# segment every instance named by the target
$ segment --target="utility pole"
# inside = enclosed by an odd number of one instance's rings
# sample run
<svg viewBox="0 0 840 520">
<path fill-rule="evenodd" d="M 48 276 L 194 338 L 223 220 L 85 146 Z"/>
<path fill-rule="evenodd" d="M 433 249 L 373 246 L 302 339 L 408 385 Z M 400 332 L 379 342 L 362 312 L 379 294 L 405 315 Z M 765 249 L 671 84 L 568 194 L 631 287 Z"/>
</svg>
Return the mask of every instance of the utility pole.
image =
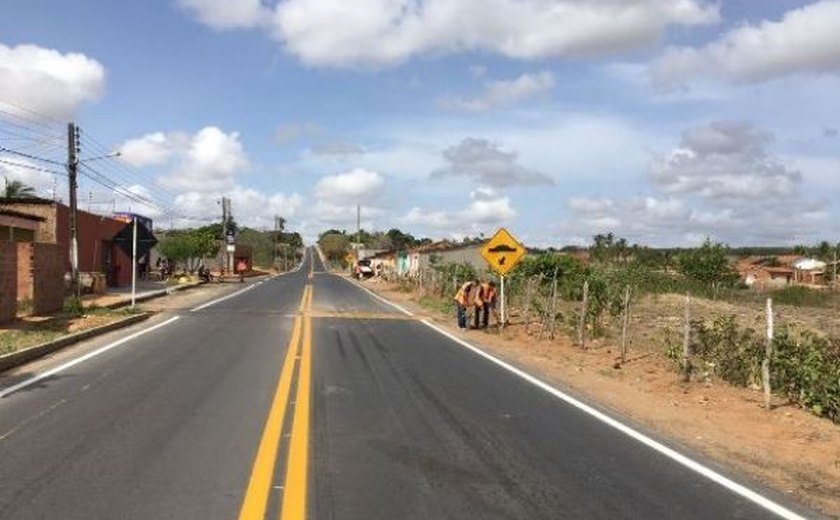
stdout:
<svg viewBox="0 0 840 520">
<path fill-rule="evenodd" d="M 223 260 L 222 264 L 221 273 L 224 275 L 228 268 L 228 259 L 229 255 L 228 250 L 228 229 L 229 213 L 228 200 L 226 197 L 222 197 L 222 207 L 223 213 L 222 226 L 222 230 L 224 246 L 222 260 Z"/>
<path fill-rule="evenodd" d="M 78 249 L 77 220 L 77 175 L 79 142 L 78 129 L 72 121 L 68 125 L 68 154 L 67 167 L 69 186 L 69 203 L 70 209 L 69 214 L 71 281 L 74 294 L 77 298 L 81 295 L 79 280 Z"/>
<path fill-rule="evenodd" d="M 360 204 L 357 204 L 357 224 L 356 249 L 357 247 L 356 256 L 356 261 L 360 260 L 359 256 L 360 254 L 359 250 L 361 249 L 361 223 L 360 225 L 361 217 L 361 208 Z"/>
</svg>

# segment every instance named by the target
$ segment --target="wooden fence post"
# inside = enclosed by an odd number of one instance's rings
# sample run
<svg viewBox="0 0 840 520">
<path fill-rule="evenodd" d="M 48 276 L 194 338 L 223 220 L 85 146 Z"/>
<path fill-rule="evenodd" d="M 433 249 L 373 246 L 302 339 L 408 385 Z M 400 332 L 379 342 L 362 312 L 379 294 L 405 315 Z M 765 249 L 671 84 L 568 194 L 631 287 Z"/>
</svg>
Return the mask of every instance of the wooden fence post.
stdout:
<svg viewBox="0 0 840 520">
<path fill-rule="evenodd" d="M 764 393 L 765 409 L 771 410 L 771 392 L 770 369 L 770 361 L 772 356 L 774 333 L 774 320 L 772 298 L 768 298 L 766 305 L 767 332 L 765 353 L 765 357 L 762 363 L 762 376 Z"/>
<path fill-rule="evenodd" d="M 588 311 L 589 281 L 585 280 L 583 287 L 583 295 L 581 307 L 578 331 L 578 342 L 581 348 L 585 349 L 586 335 L 586 319 Z"/>
<path fill-rule="evenodd" d="M 684 318 L 685 321 L 684 326 L 683 351 L 683 358 L 682 363 L 683 367 L 683 382 L 690 382 L 691 370 L 692 370 L 691 363 L 690 341 L 691 339 L 691 316 L 690 311 L 691 297 L 689 292 L 687 292 L 685 301 Z"/>
<path fill-rule="evenodd" d="M 630 303 L 631 291 L 629 283 L 625 289 L 622 326 L 621 347 L 620 361 L 622 365 L 626 363 L 627 343 L 627 333 L 630 311 Z"/>
<path fill-rule="evenodd" d="M 553 274 L 552 293 L 551 316 L 550 329 L 549 336 L 551 340 L 555 340 L 555 335 L 557 298 L 558 272 L 558 268 L 556 266 Z"/>
</svg>

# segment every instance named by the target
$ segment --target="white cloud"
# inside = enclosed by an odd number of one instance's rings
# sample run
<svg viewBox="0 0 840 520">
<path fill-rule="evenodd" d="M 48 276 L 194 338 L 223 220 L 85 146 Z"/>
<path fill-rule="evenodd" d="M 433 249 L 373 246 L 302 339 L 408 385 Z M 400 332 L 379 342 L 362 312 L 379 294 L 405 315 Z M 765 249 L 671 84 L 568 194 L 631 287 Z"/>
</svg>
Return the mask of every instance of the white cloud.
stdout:
<svg viewBox="0 0 840 520">
<path fill-rule="evenodd" d="M 747 123 L 715 122 L 705 126 L 693 128 L 684 132 L 680 146 L 672 151 L 669 156 L 654 163 L 651 170 L 651 178 L 656 186 L 669 193 L 693 194 L 718 202 L 737 200 L 760 200 L 785 198 L 795 194 L 802 177 L 800 172 L 790 169 L 768 151 L 767 147 L 773 140 L 772 134 L 760 131 Z"/>
<path fill-rule="evenodd" d="M 231 211 L 235 220 L 240 224 L 258 228 L 272 228 L 274 223 L 274 215 L 280 215 L 287 219 L 300 218 L 304 204 L 304 199 L 298 194 L 287 195 L 280 193 L 270 195 L 254 189 L 240 186 L 236 186 L 224 192 L 224 195 L 231 199 Z M 199 219 L 216 220 L 221 220 L 221 207 L 219 203 L 222 193 L 188 191 L 178 196 L 176 202 L 180 210 L 186 214 Z"/>
<path fill-rule="evenodd" d="M 435 170 L 432 174 L 432 178 L 441 178 L 457 176 L 464 176 L 472 179 L 482 185 L 494 187 L 502 187 L 520 185 L 550 185 L 554 183 L 551 178 L 541 173 L 529 170 L 518 164 L 516 152 L 504 152 L 499 145 L 485 139 L 467 138 L 457 145 L 444 150 L 443 156 L 448 164 L 443 168 Z"/>
<path fill-rule="evenodd" d="M 385 183 L 384 177 L 376 172 L 363 169 L 355 169 L 350 171 L 334 175 L 325 176 L 319 180 L 314 189 L 316 197 L 332 201 L 341 201 L 353 203 L 370 200 L 380 193 Z"/>
<path fill-rule="evenodd" d="M 719 6 L 702 0 L 635 0 L 613 1 L 593 0 L 355 0 L 287 0 L 278 2 L 269 17 L 269 8 L 259 6 L 257 0 L 243 2 L 242 12 L 224 6 L 233 3 L 222 0 L 183 0 L 200 21 L 217 29 L 237 27 L 265 27 L 291 53 L 307 64 L 322 66 L 383 66 L 399 64 L 419 54 L 487 51 L 518 59 L 538 59 L 552 57 L 573 57 L 626 51 L 658 42 L 668 26 L 709 24 L 719 21 Z"/>
<path fill-rule="evenodd" d="M 484 92 L 479 96 L 471 98 L 446 97 L 439 99 L 439 104 L 444 108 L 474 111 L 482 111 L 503 106 L 512 105 L 535 96 L 549 92 L 555 85 L 554 77 L 548 70 L 534 74 L 523 74 L 513 80 L 499 80 L 486 82 L 484 86 Z"/>
<path fill-rule="evenodd" d="M 840 31 L 840 0 L 824 0 L 788 12 L 778 21 L 764 21 L 757 25 L 744 25 L 725 34 L 718 39 L 701 48 L 682 47 L 669 49 L 652 67 L 652 73 L 655 80 L 661 84 L 671 86 L 704 77 L 720 78 L 743 82 L 763 81 L 791 74 L 809 72 L 840 73 L 840 47 L 837 43 L 837 36 Z"/>
<path fill-rule="evenodd" d="M 5 189 L 4 179 L 11 181 L 16 180 L 34 189 L 37 196 L 48 198 L 51 196 L 53 191 L 58 187 L 57 179 L 55 175 L 42 170 L 44 166 L 19 156 L 0 153 L 0 186 L 0 190 Z M 62 192 L 66 191 L 64 182 L 60 187 Z"/>
<path fill-rule="evenodd" d="M 0 99 L 28 108 L 55 118 L 63 118 L 70 117 L 81 103 L 97 101 L 103 95 L 105 86 L 105 69 L 99 62 L 80 53 L 71 53 L 63 54 L 56 50 L 48 49 L 32 45 L 21 45 L 11 48 L 0 43 Z"/>
<path fill-rule="evenodd" d="M 175 167 L 171 174 L 161 179 L 164 185 L 173 189 L 209 192 L 231 189 L 235 186 L 235 178 L 246 170 L 249 164 L 237 132 L 227 133 L 213 126 L 200 129 L 189 141 L 187 147 L 178 151 Z"/>
<path fill-rule="evenodd" d="M 270 14 L 270 10 L 262 5 L 262 0 L 178 0 L 179 6 L 195 15 L 199 21 L 217 30 L 224 30 L 254 27 L 260 25 L 265 18 Z"/>
<path fill-rule="evenodd" d="M 170 159 L 189 137 L 181 133 L 174 133 L 168 134 L 161 132 L 155 132 L 133 139 L 128 140 L 118 147 L 121 160 L 135 167 L 140 167 L 165 164 Z"/>
<path fill-rule="evenodd" d="M 572 215 L 560 224 L 558 231 L 566 236 L 590 236 L 596 233 L 610 232 L 647 245 L 694 245 L 706 236 L 735 245 L 786 245 L 817 240 L 830 226 L 830 202 L 810 200 L 798 192 L 803 176 L 769 151 L 774 136 L 745 123 L 717 122 L 686 130 L 678 147 L 665 157 L 651 165 L 649 181 L 654 195 L 627 197 L 574 197 L 566 204 Z M 826 169 L 814 175 L 829 178 L 831 165 L 821 163 Z M 813 164 L 804 161 L 802 165 L 811 169 Z"/>
<path fill-rule="evenodd" d="M 415 206 L 404 216 L 397 218 L 398 223 L 417 229 L 424 234 L 436 234 L 444 230 L 451 236 L 463 236 L 485 232 L 496 226 L 507 223 L 516 218 L 518 213 L 512 206 L 510 198 L 499 194 L 491 188 L 479 188 L 470 193 L 470 201 L 466 208 L 454 211 L 432 210 L 425 210 Z"/>
</svg>

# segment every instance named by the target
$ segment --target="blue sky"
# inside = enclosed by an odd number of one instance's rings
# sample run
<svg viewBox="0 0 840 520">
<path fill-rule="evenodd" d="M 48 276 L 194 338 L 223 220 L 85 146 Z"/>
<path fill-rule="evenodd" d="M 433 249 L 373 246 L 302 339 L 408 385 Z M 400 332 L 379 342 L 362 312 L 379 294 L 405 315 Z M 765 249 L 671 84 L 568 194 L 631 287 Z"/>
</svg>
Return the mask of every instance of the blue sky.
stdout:
<svg viewBox="0 0 840 520">
<path fill-rule="evenodd" d="M 74 119 L 83 129 L 83 157 L 120 149 L 122 156 L 87 165 L 137 195 L 131 201 L 83 178 L 92 210 L 132 209 L 152 215 L 162 225 L 192 225 L 217 218 L 219 197 L 231 196 L 236 219 L 251 226 L 271 227 L 275 213 L 310 238 L 328 227 L 353 228 L 356 203 L 363 205 L 363 226 L 386 230 L 393 227 L 436 239 L 490 233 L 502 225 L 533 245 L 583 244 L 595 233 L 610 231 L 646 245 L 691 245 L 708 236 L 733 244 L 791 244 L 840 239 L 835 199 L 840 191 L 840 88 L 840 1 L 576 0 L 282 0 L 185 0 L 105 1 L 3 0 L 0 39 L 0 115 L 26 109 L 49 116 L 50 135 L 62 132 L 61 122 Z M 0 163 L 4 176 L 21 178 L 49 196 L 63 197 L 61 176 Z M 60 160 L 61 147 L 25 143 L 27 151 Z M 22 145 L 7 132 L 4 148 Z"/>
</svg>

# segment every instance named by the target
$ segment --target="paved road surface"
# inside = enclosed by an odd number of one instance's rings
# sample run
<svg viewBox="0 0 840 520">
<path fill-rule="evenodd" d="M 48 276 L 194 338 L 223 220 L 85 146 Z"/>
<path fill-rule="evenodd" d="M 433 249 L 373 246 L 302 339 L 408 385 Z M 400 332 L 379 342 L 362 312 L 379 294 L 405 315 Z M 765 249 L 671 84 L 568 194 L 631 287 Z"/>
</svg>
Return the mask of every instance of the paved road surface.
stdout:
<svg viewBox="0 0 840 520">
<path fill-rule="evenodd" d="M 403 519 L 772 518 L 774 514 L 677 463 L 383 303 L 346 280 L 326 272 L 316 256 L 309 254 L 299 271 L 247 287 L 244 292 L 200 309 L 156 318 L 159 327 L 0 399 L 0 519 L 353 519 Z M 130 331 L 109 336 L 82 350 L 90 353 Z M 0 393 L 21 379 L 0 378 Z"/>
</svg>

